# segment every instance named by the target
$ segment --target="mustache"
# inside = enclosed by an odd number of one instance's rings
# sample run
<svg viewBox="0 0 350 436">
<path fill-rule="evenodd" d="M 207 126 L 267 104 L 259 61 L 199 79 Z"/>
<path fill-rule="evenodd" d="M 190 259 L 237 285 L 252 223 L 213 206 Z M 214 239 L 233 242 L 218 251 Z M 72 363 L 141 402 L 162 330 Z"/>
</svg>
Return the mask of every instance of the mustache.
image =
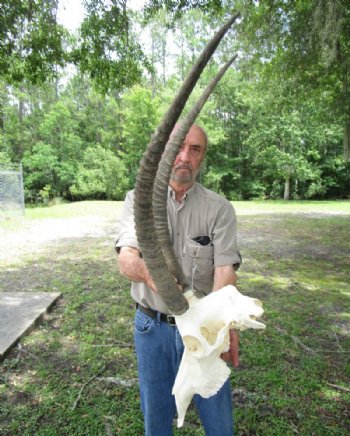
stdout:
<svg viewBox="0 0 350 436">
<path fill-rule="evenodd" d="M 182 163 L 177 165 L 173 168 L 173 171 L 175 171 L 179 169 L 186 169 L 192 171 L 193 169 L 191 164 L 186 164 Z"/>
</svg>

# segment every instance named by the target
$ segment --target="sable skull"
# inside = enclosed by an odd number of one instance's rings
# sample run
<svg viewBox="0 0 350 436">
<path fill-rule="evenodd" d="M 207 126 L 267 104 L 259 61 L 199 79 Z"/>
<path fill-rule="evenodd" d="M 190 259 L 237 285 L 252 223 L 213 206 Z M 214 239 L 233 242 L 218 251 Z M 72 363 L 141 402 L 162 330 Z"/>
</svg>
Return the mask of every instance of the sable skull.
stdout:
<svg viewBox="0 0 350 436">
<path fill-rule="evenodd" d="M 230 328 L 241 330 L 249 328 L 264 329 L 265 325 L 255 320 L 263 315 L 262 305 L 259 300 L 242 295 L 235 287 L 229 285 L 200 299 L 195 296 L 191 290 L 184 293 L 189 303 L 189 308 L 183 315 L 175 316 L 177 325 L 185 346 L 185 350 L 173 389 L 178 413 L 178 427 L 182 426 L 187 408 L 194 394 L 199 394 L 203 397 L 207 398 L 217 393 L 229 376 L 230 371 L 226 364 L 220 357 L 221 353 L 228 350 L 229 344 L 229 337 L 228 333 Z"/>
<path fill-rule="evenodd" d="M 185 352 L 174 387 L 179 416 L 179 424 L 182 424 L 188 404 L 195 392 L 205 397 L 211 396 L 223 385 L 230 371 L 220 357 L 221 352 L 228 348 L 227 332 L 230 327 L 234 326 L 239 329 L 251 328 L 264 328 L 263 324 L 258 323 L 249 316 L 260 316 L 263 312 L 257 301 L 238 293 L 245 304 L 240 304 L 235 308 L 232 298 L 238 291 L 233 287 L 225 288 L 199 300 L 192 294 L 174 252 L 169 234 L 167 218 L 167 201 L 168 185 L 173 164 L 179 149 L 188 131 L 217 83 L 235 59 L 236 54 L 225 64 L 211 82 L 175 132 L 169 137 L 201 73 L 224 35 L 239 16 L 238 12 L 226 22 L 204 49 L 177 94 L 154 134 L 141 162 L 137 178 L 134 197 L 135 225 L 138 243 L 147 267 L 156 285 L 159 294 L 171 313 L 176 316 L 177 324 L 185 344 Z M 234 311 L 230 315 L 227 311 L 228 306 Z M 191 383 L 187 382 L 190 375 Z M 220 296 L 226 303 L 222 303 Z M 215 309 L 214 302 L 218 305 Z"/>
</svg>

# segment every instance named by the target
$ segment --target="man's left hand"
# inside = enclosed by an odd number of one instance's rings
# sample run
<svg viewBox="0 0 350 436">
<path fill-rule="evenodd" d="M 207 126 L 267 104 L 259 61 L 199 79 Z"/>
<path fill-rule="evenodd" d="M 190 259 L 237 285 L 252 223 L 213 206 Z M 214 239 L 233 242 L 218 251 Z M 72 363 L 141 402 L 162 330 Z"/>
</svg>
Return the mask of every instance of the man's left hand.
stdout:
<svg viewBox="0 0 350 436">
<path fill-rule="evenodd" d="M 239 365 L 239 335 L 238 330 L 232 329 L 230 329 L 229 332 L 230 343 L 230 347 L 228 351 L 224 353 L 222 353 L 220 357 L 226 362 L 232 362 L 233 367 L 238 367 Z"/>
</svg>

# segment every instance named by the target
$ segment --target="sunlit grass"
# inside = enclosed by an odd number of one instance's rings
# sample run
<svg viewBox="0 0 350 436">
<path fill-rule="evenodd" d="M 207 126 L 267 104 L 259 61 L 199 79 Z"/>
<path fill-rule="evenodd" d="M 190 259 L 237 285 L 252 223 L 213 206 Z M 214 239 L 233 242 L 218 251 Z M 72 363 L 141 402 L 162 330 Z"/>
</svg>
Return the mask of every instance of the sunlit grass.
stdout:
<svg viewBox="0 0 350 436">
<path fill-rule="evenodd" d="M 76 202 L 54 205 L 46 207 L 30 207 L 26 209 L 25 214 L 26 218 L 30 219 L 53 218 L 62 218 L 88 216 L 115 216 L 115 212 L 122 209 L 123 202 L 111 201 L 83 201 L 81 202 Z"/>
<path fill-rule="evenodd" d="M 320 213 L 324 214 L 335 213 L 339 213 L 350 214 L 350 201 L 346 200 L 328 201 L 299 201 L 293 200 L 289 201 L 277 200 L 266 200 L 262 201 L 235 201 L 231 202 L 234 206 L 238 215 L 253 214 L 257 215 L 266 213 L 273 214 L 315 214 Z"/>
</svg>

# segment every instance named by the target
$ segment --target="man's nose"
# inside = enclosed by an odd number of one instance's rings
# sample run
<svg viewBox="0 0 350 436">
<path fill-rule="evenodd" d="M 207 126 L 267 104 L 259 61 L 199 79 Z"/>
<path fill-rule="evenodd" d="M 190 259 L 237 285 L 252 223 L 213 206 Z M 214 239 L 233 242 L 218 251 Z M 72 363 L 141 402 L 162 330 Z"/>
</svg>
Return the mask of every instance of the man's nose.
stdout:
<svg viewBox="0 0 350 436">
<path fill-rule="evenodd" d="M 183 147 L 182 147 L 178 155 L 181 160 L 181 161 L 186 162 L 190 160 L 190 148 L 185 146 Z"/>
</svg>

